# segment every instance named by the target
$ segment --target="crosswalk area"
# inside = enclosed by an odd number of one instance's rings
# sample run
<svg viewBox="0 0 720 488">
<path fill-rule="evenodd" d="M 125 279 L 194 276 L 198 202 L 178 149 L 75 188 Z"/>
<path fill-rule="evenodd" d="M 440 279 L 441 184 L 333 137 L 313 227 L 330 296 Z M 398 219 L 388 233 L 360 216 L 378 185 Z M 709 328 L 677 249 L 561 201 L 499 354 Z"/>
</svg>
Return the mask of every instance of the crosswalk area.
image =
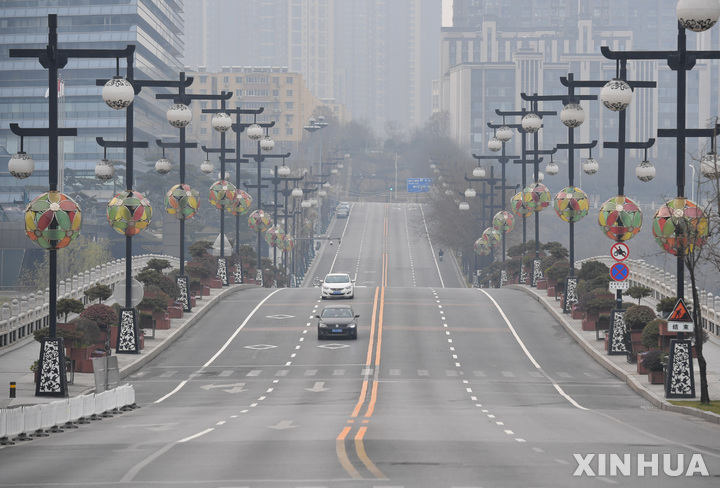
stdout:
<svg viewBox="0 0 720 488">
<path fill-rule="evenodd" d="M 136 374 L 131 377 L 146 380 L 206 379 L 217 378 L 230 379 L 234 378 L 257 379 L 276 379 L 280 378 L 293 379 L 361 379 L 375 376 L 375 369 L 355 365 L 343 367 L 334 366 L 295 366 L 291 367 L 271 366 L 261 368 L 248 366 L 239 366 L 231 369 L 211 368 L 199 371 L 181 367 L 175 368 L 152 368 Z M 458 378 L 469 380 L 496 382 L 526 381 L 545 383 L 549 381 L 545 375 L 538 371 L 480 370 L 465 372 L 459 369 L 416 369 L 382 368 L 378 373 L 379 380 L 434 380 Z M 593 373 L 556 371 L 547 373 L 548 377 L 557 382 L 584 382 L 601 380 L 599 376 Z"/>
</svg>

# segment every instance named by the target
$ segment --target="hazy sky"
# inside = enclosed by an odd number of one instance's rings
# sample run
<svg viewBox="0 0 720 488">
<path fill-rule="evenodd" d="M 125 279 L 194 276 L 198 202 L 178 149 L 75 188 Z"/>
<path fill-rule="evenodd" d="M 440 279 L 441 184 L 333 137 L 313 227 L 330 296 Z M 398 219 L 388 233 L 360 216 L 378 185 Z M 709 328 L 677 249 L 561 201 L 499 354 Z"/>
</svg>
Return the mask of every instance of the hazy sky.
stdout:
<svg viewBox="0 0 720 488">
<path fill-rule="evenodd" d="M 452 24 L 452 6 L 453 0 L 442 0 L 442 27 L 450 27 Z"/>
</svg>

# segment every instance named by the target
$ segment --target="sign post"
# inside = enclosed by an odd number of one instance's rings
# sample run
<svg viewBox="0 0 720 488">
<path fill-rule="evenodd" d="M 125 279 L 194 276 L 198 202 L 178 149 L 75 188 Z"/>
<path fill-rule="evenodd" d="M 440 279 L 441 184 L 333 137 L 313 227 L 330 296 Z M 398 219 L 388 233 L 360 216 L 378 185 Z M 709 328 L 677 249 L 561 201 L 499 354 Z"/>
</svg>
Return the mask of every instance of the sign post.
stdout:
<svg viewBox="0 0 720 488">
<path fill-rule="evenodd" d="M 666 368 L 665 394 L 666 398 L 695 398 L 695 390 L 692 351 L 692 341 L 683 339 L 672 339 L 670 343 L 670 351 Z M 681 333 L 694 331 L 694 322 L 683 299 L 679 298 L 672 312 L 668 318 L 668 331 Z"/>
<path fill-rule="evenodd" d="M 626 327 L 624 320 L 624 315 L 625 311 L 622 306 L 622 289 L 629 289 L 629 282 L 625 280 L 629 277 L 629 268 L 626 264 L 622 263 L 629 255 L 629 247 L 624 242 L 615 242 L 611 248 L 610 253 L 616 263 L 611 266 L 610 273 L 612 280 L 609 285 L 609 290 L 616 290 L 616 308 L 611 311 L 611 322 L 608 332 L 609 338 L 607 351 L 609 355 L 616 355 L 627 354 L 627 350 L 624 339 Z"/>
</svg>

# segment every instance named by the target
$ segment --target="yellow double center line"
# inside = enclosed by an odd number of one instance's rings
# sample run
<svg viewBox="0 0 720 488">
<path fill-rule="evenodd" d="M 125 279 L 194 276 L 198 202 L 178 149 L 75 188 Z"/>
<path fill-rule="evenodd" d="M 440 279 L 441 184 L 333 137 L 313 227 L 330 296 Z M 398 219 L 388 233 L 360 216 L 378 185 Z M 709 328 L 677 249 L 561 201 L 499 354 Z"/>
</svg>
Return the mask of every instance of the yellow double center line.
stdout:
<svg viewBox="0 0 720 488">
<path fill-rule="evenodd" d="M 358 421 L 362 424 L 368 424 L 373 414 L 378 394 L 378 379 L 381 353 L 385 289 L 387 282 L 387 242 L 388 230 L 387 205 L 385 223 L 384 222 L 381 286 L 375 290 L 369 342 L 366 361 L 366 374 L 362 386 L 359 398 L 348 422 L 336 439 L 336 450 L 339 461 L 348 474 L 354 479 L 361 479 L 365 478 L 351 461 L 346 448 L 346 441 L 357 426 L 354 437 L 355 453 L 366 469 L 377 479 L 388 479 L 370 459 L 365 450 L 363 439 L 367 430 L 367 425 L 358 425 Z M 366 407 L 362 420 L 359 418 L 364 407 Z M 369 373 L 372 367 L 372 377 Z"/>
</svg>

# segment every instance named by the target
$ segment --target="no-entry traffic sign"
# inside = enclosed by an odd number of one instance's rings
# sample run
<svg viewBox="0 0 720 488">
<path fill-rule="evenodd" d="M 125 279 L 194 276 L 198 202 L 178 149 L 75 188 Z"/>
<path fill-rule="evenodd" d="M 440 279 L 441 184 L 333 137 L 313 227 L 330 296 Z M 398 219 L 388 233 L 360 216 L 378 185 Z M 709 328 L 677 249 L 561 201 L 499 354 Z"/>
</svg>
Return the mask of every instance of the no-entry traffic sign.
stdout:
<svg viewBox="0 0 720 488">
<path fill-rule="evenodd" d="M 612 279 L 616 281 L 623 281 L 627 279 L 629 275 L 629 270 L 628 266 L 622 263 L 616 263 L 611 266 L 610 272 Z"/>
</svg>

